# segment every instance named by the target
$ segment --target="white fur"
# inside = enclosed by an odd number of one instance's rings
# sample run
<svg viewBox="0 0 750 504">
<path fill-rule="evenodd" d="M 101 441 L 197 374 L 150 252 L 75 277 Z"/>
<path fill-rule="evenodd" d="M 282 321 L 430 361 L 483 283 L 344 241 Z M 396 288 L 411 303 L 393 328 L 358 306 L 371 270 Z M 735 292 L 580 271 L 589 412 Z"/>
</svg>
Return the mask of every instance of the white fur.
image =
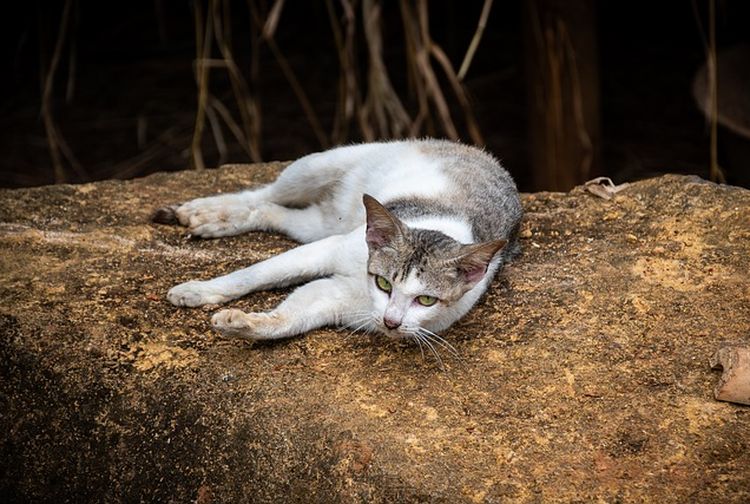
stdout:
<svg viewBox="0 0 750 504">
<path fill-rule="evenodd" d="M 497 266 L 493 265 L 482 280 L 456 303 L 426 307 L 415 302 L 416 296 L 429 295 L 416 277 L 410 277 L 389 296 L 375 286 L 366 268 L 368 253 L 365 240 L 363 192 L 381 201 L 414 196 L 440 199 L 450 193 L 450 184 L 439 163 L 426 157 L 411 142 L 393 142 L 342 147 L 303 157 L 286 168 L 275 182 L 260 189 L 193 200 L 179 207 L 176 212 L 178 219 L 194 235 L 204 237 L 228 236 L 254 230 L 273 230 L 282 232 L 305 244 L 244 269 L 211 280 L 186 282 L 171 289 L 166 297 L 176 306 L 195 306 L 228 302 L 253 291 L 306 282 L 275 309 L 267 313 L 246 313 L 233 309 L 220 311 L 211 318 L 214 328 L 226 334 L 255 339 L 271 339 L 288 337 L 327 325 L 342 325 L 368 331 L 379 331 L 394 337 L 404 336 L 423 329 L 434 332 L 444 330 L 468 311 L 484 291 Z M 448 217 L 407 220 L 406 225 L 440 231 L 463 243 L 475 242 L 470 226 L 462 220 Z M 389 330 L 383 325 L 384 314 L 401 321 L 399 329 Z"/>
<path fill-rule="evenodd" d="M 473 243 L 474 239 L 470 224 L 464 220 L 451 216 L 430 216 L 420 218 L 408 219 L 404 221 L 410 227 L 423 229 L 440 231 L 446 235 L 461 243 Z"/>
</svg>

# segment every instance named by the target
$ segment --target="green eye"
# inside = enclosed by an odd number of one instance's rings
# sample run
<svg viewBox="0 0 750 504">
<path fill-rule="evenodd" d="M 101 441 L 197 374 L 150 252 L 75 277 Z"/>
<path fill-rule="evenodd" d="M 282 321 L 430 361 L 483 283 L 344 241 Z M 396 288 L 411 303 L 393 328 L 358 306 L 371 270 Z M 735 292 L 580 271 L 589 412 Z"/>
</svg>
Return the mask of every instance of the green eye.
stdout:
<svg viewBox="0 0 750 504">
<path fill-rule="evenodd" d="M 434 305 L 437 301 L 438 300 L 437 298 L 433 296 L 421 295 L 416 298 L 417 302 L 422 305 L 425 306 L 430 306 Z"/>
<path fill-rule="evenodd" d="M 379 288 L 385 292 L 390 293 L 392 289 L 391 283 L 388 280 L 381 276 L 377 276 L 375 277 L 376 281 L 376 284 Z"/>
</svg>

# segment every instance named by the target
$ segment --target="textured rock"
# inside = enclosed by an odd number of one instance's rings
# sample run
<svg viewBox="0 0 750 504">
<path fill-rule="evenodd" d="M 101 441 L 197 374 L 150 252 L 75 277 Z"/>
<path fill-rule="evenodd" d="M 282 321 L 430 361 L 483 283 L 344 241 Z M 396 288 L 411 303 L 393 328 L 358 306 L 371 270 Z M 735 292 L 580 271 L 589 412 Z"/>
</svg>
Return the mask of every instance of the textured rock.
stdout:
<svg viewBox="0 0 750 504">
<path fill-rule="evenodd" d="M 524 254 L 501 275 L 479 307 L 445 335 L 462 356 L 460 362 L 444 350 L 445 373 L 414 347 L 328 329 L 271 345 L 222 340 L 209 328 L 210 309 L 175 309 L 164 300 L 167 288 L 186 279 L 211 277 L 265 258 L 293 244 L 280 236 L 256 234 L 214 241 L 187 241 L 181 229 L 147 223 L 152 208 L 218 190 L 230 190 L 271 180 L 281 164 L 151 176 L 145 179 L 0 192 L 0 492 L 7 501 L 311 502 L 404 501 L 458 502 L 561 501 L 747 502 L 750 498 L 750 408 L 713 400 L 712 390 L 719 373 L 710 370 L 708 359 L 721 341 L 748 341 L 750 334 L 750 191 L 672 176 L 636 183 L 606 201 L 576 189 L 571 193 L 525 195 Z M 285 295 L 279 291 L 252 295 L 231 304 L 244 309 L 270 308 Z"/>
</svg>

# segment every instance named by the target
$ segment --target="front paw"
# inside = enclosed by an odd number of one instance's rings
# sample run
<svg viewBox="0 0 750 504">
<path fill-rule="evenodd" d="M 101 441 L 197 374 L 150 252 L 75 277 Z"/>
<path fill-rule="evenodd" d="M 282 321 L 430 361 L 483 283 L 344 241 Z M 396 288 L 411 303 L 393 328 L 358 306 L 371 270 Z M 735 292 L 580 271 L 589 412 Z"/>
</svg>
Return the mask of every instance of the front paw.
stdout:
<svg viewBox="0 0 750 504">
<path fill-rule="evenodd" d="M 189 281 L 174 287 L 168 291 L 167 298 L 172 305 L 179 306 L 195 307 L 210 304 L 220 304 L 230 300 L 230 297 L 224 295 L 216 291 L 210 287 L 210 282 L 194 281 Z"/>
<path fill-rule="evenodd" d="M 224 309 L 213 315 L 211 322 L 213 328 L 225 336 L 234 337 L 239 337 L 253 340 L 264 339 L 271 339 L 275 337 L 277 327 L 280 322 L 279 317 L 274 314 L 264 313 L 246 313 L 237 309 Z"/>
<path fill-rule="evenodd" d="M 212 316 L 211 321 L 212 327 L 219 332 L 226 336 L 240 337 L 253 339 L 254 335 L 252 316 L 238 309 L 226 309 L 218 312 Z"/>
</svg>

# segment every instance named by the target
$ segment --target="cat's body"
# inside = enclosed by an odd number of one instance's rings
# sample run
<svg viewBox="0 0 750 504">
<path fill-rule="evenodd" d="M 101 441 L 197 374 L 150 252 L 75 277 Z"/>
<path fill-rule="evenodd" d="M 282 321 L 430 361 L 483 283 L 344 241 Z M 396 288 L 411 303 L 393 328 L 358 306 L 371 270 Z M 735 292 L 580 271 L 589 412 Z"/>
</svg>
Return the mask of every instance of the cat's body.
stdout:
<svg viewBox="0 0 750 504">
<path fill-rule="evenodd" d="M 501 264 L 517 251 L 516 237 L 522 213 L 516 187 L 508 173 L 490 155 L 469 146 L 438 140 L 413 140 L 346 146 L 303 157 L 286 168 L 275 182 L 256 190 L 194 200 L 173 209 L 175 217 L 195 235 L 208 238 L 259 230 L 279 231 L 305 244 L 239 271 L 208 281 L 191 281 L 170 289 L 167 299 L 180 307 L 227 302 L 253 291 L 306 282 L 274 310 L 267 313 L 245 313 L 233 309 L 220 311 L 212 319 L 213 327 L 224 333 L 255 339 L 273 339 L 297 335 L 325 325 L 337 325 L 426 341 L 466 314 L 484 292 Z M 156 220 L 164 221 L 168 216 L 163 209 Z"/>
</svg>

